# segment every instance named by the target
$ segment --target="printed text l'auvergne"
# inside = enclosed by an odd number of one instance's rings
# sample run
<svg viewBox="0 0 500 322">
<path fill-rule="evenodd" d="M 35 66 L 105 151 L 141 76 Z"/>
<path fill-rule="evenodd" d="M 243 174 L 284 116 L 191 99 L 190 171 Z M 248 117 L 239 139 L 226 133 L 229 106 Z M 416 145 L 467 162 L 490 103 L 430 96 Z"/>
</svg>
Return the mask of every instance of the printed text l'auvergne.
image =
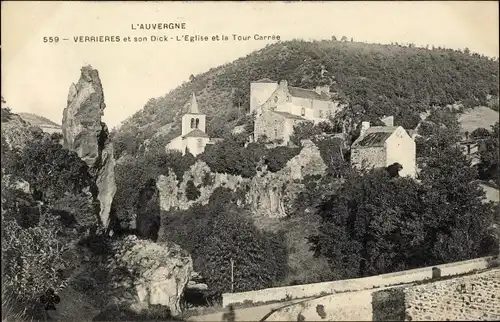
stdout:
<svg viewBox="0 0 500 322">
<path fill-rule="evenodd" d="M 183 23 L 177 22 L 163 22 L 159 23 L 135 23 L 131 24 L 131 29 L 134 30 L 167 30 L 182 29 L 186 29 L 186 23 L 182 22 Z"/>
</svg>

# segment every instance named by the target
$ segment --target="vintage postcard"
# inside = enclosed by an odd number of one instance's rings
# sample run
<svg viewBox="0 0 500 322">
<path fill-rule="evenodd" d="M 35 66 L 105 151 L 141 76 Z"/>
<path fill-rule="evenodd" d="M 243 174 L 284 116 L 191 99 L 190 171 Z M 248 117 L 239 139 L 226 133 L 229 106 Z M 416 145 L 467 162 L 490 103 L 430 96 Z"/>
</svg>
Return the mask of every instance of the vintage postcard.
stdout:
<svg viewBox="0 0 500 322">
<path fill-rule="evenodd" d="M 334 1 L 330 2 L 258 1 L 1 1 L 1 44 L 2 320 L 107 321 L 271 321 L 500 320 L 499 95 L 499 1 Z"/>
</svg>

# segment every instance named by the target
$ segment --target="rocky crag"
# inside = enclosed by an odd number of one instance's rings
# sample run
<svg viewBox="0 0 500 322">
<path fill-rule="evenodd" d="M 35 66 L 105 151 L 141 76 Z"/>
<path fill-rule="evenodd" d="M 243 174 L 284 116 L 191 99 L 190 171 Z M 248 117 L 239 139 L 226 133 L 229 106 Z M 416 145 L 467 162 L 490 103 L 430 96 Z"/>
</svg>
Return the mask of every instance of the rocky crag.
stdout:
<svg viewBox="0 0 500 322">
<path fill-rule="evenodd" d="M 115 161 L 113 155 L 113 147 L 108 137 L 108 130 L 106 124 L 101 119 L 105 107 L 103 90 L 98 72 L 90 66 L 84 66 L 81 70 L 81 75 L 79 80 L 76 84 L 72 84 L 69 91 L 67 102 L 67 107 L 63 110 L 62 131 L 64 140 L 62 145 L 67 149 L 75 151 L 88 165 L 95 181 L 96 186 L 95 197 L 100 201 L 100 219 L 103 226 L 107 227 L 109 223 L 109 215 L 112 202 L 116 189 L 114 174 Z"/>
<path fill-rule="evenodd" d="M 172 172 L 167 176 L 161 175 L 157 180 L 157 185 L 160 195 L 160 206 L 162 210 L 167 211 L 171 209 L 187 209 L 195 203 L 206 204 L 215 189 L 219 187 L 229 188 L 233 191 L 241 191 L 241 197 L 238 201 L 240 205 L 249 205 L 254 214 L 271 218 L 284 217 L 290 212 L 292 203 L 304 186 L 302 182 L 306 175 L 319 175 L 324 174 L 327 167 L 321 157 L 319 149 L 311 141 L 307 140 L 302 143 L 303 147 L 299 154 L 287 162 L 284 168 L 274 173 L 266 170 L 265 167 L 254 177 L 250 179 L 232 175 L 211 172 L 209 167 L 200 160 L 184 173 L 183 179 L 180 183 Z M 190 180 L 194 185 L 199 191 L 201 195 L 195 200 L 189 200 L 186 194 L 186 187 Z"/>
<path fill-rule="evenodd" d="M 169 308 L 172 315 L 177 315 L 181 313 L 181 308 L 180 304 L 182 295 L 193 273 L 193 265 L 191 256 L 178 245 L 170 242 L 157 243 L 146 240 L 141 240 L 132 235 L 113 243 L 113 256 L 107 261 L 107 270 L 112 278 L 111 287 L 111 305 L 128 308 L 138 312 L 149 309 L 157 304 Z"/>
</svg>

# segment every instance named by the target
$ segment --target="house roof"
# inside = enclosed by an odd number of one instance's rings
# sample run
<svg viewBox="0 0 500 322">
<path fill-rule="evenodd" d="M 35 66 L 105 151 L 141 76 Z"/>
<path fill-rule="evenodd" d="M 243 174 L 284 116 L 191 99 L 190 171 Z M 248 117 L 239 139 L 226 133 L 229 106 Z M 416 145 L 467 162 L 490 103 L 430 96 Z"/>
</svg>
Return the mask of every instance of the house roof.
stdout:
<svg viewBox="0 0 500 322">
<path fill-rule="evenodd" d="M 289 119 L 300 120 L 306 120 L 303 117 L 286 112 L 274 111 L 273 112 L 279 115 Z"/>
<path fill-rule="evenodd" d="M 398 127 L 374 126 L 367 129 L 364 135 L 359 137 L 353 144 L 353 147 L 383 147 L 385 142 L 393 133 Z"/>
<path fill-rule="evenodd" d="M 209 138 L 209 137 L 206 133 L 199 129 L 194 129 L 194 130 L 188 133 L 181 138 L 185 138 L 192 137 L 205 138 Z"/>
<path fill-rule="evenodd" d="M 300 88 L 296 87 L 288 86 L 288 90 L 289 90 L 291 96 L 295 97 L 325 101 L 330 101 L 330 97 L 324 93 L 318 94 L 315 90 L 305 89 Z"/>
</svg>

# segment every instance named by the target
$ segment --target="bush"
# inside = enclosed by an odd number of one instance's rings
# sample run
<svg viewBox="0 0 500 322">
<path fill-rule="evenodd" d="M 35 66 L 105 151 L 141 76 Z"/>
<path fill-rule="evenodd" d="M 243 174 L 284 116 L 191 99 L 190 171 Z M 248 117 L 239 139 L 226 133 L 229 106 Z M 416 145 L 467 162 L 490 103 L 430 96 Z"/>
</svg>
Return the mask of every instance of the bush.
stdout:
<svg viewBox="0 0 500 322">
<path fill-rule="evenodd" d="M 274 148 L 267 151 L 265 159 L 265 163 L 267 166 L 269 171 L 276 172 L 282 169 L 287 163 L 287 162 L 300 153 L 300 148 L 296 148 L 283 146 L 279 146 Z"/>
<path fill-rule="evenodd" d="M 265 148 L 262 144 L 252 143 L 245 147 L 237 142 L 234 138 L 230 136 L 226 140 L 207 147 L 204 152 L 198 157 L 209 166 L 212 172 L 223 173 L 227 173 L 233 175 L 241 175 L 242 177 L 249 178 L 253 177 L 256 173 L 257 166 L 259 162 L 264 154 Z"/>
<path fill-rule="evenodd" d="M 20 301 L 30 301 L 39 297 L 49 288 L 58 289 L 64 287 L 66 282 L 64 271 L 68 269 L 72 263 L 67 262 L 63 255 L 69 248 L 68 244 L 61 241 L 60 235 L 61 229 L 57 219 L 46 212 L 41 214 L 40 222 L 36 225 L 25 229 L 21 228 L 13 217 L 8 215 L 5 210 L 2 210 L 2 263 L 3 287 L 16 295 Z"/>
</svg>

